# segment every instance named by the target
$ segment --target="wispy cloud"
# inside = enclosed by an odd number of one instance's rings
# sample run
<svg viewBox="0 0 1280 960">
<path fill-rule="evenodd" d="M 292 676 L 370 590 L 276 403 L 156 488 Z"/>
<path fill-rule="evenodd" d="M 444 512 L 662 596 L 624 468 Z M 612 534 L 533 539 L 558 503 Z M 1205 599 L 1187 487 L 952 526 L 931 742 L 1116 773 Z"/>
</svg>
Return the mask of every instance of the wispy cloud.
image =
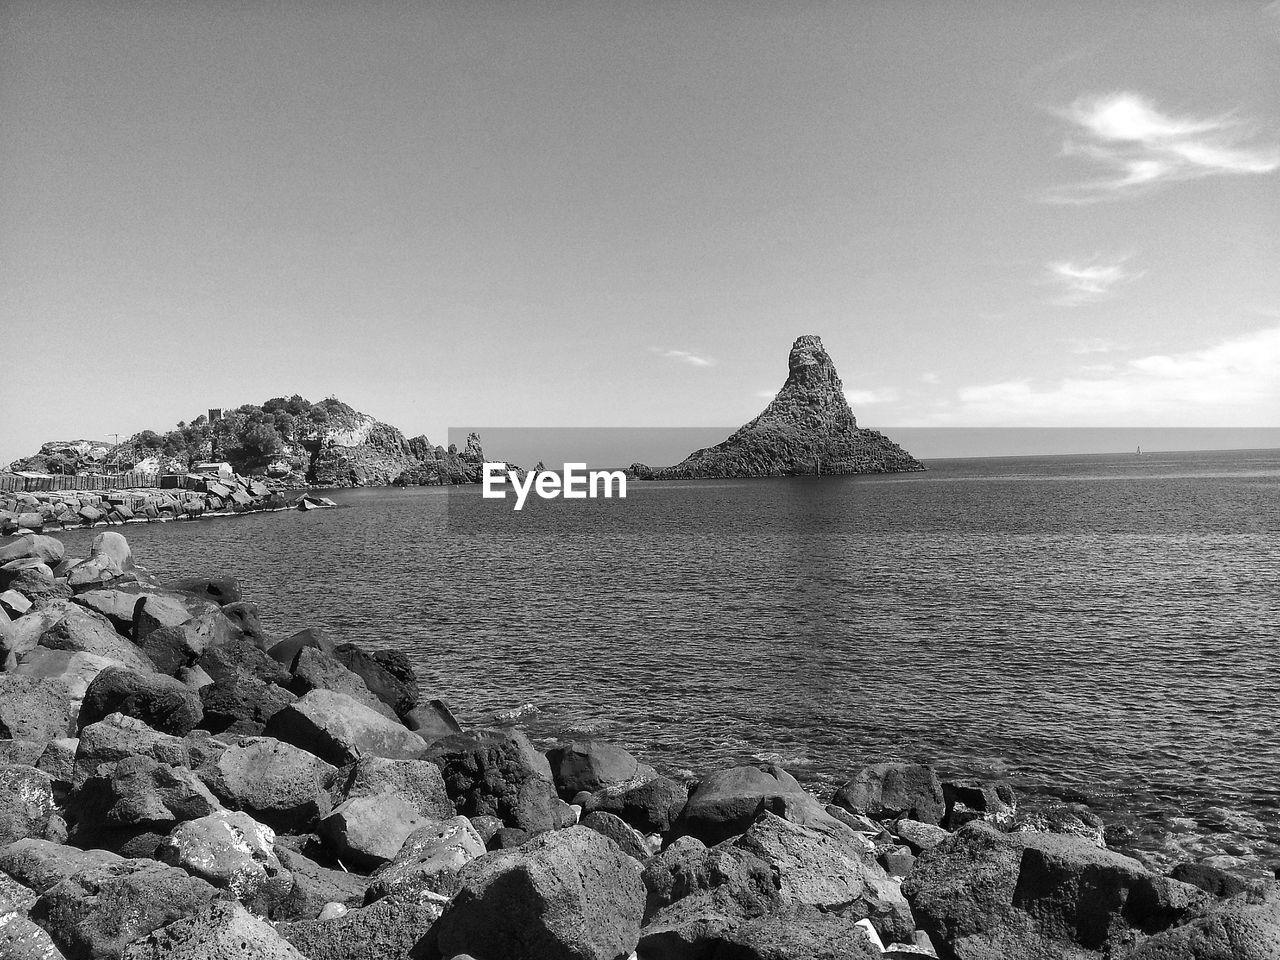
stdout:
<svg viewBox="0 0 1280 960">
<path fill-rule="evenodd" d="M 1063 144 L 1063 155 L 1083 158 L 1109 169 L 1110 176 L 1057 188 L 1042 198 L 1047 201 L 1062 203 L 1090 203 L 1144 191 L 1163 183 L 1219 175 L 1267 174 L 1280 169 L 1280 147 L 1274 143 L 1257 145 L 1257 126 L 1231 112 L 1209 117 L 1177 116 L 1162 112 L 1148 98 L 1134 92 L 1115 92 L 1100 96 L 1082 97 L 1059 114 L 1072 126 Z"/>
<path fill-rule="evenodd" d="M 940 383 L 941 378 L 936 372 L 925 372 L 920 375 L 921 382 L 932 385 Z"/>
<path fill-rule="evenodd" d="M 852 405 L 875 405 L 896 402 L 899 397 L 898 391 L 891 389 L 845 389 L 844 394 L 848 402 Z"/>
<path fill-rule="evenodd" d="M 664 349 L 655 347 L 650 350 L 666 358 L 678 361 L 696 367 L 709 367 L 715 365 L 715 360 L 702 357 L 687 351 L 672 349 Z"/>
<path fill-rule="evenodd" d="M 1125 349 L 1124 345 L 1116 341 L 1100 337 L 1092 337 L 1090 338 L 1074 338 L 1067 341 L 1069 348 L 1072 353 L 1084 355 L 1110 353 Z"/>
<path fill-rule="evenodd" d="M 1199 349 L 1179 353 L 1152 355 L 1120 362 L 1111 367 L 1083 368 L 1073 376 L 1042 385 L 1021 379 L 965 387 L 931 418 L 933 423 L 1002 426 L 1104 426 L 1137 425 L 1193 426 L 1280 426 L 1280 327 L 1272 327 Z"/>
<path fill-rule="evenodd" d="M 1050 280 L 1061 286 L 1062 294 L 1053 302 L 1058 305 L 1073 306 L 1091 302 L 1104 298 L 1118 285 L 1138 279 L 1144 273 L 1128 271 L 1124 265 L 1129 258 L 1125 256 L 1106 262 L 1098 258 L 1085 262 L 1067 261 L 1050 262 L 1046 266 Z"/>
</svg>

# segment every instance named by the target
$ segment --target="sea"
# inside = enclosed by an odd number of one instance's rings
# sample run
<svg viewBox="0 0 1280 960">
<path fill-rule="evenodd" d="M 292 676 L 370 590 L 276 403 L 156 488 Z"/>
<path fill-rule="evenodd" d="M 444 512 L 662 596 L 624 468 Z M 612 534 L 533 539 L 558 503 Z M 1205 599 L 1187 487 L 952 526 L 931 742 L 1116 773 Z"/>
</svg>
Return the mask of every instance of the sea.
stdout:
<svg viewBox="0 0 1280 960">
<path fill-rule="evenodd" d="M 658 769 L 688 778 L 733 764 L 778 763 L 824 800 L 864 763 L 886 759 L 929 761 L 945 777 L 1001 778 L 1014 785 L 1024 807 L 1083 802 L 1108 823 L 1108 844 L 1158 867 L 1203 858 L 1247 873 L 1271 875 L 1280 858 L 1280 450 L 931 460 L 922 474 L 629 484 L 626 499 L 536 500 L 517 513 L 509 501 L 481 499 L 479 487 L 346 489 L 327 492 L 342 508 L 125 527 L 137 560 L 162 577 L 234 574 L 274 637 L 321 625 L 338 640 L 405 651 L 419 670 L 424 696 L 444 699 L 464 724 L 517 723 L 543 747 L 565 736 L 599 736 L 621 744 Z M 65 533 L 69 553 L 85 553 L 96 530 Z"/>
</svg>

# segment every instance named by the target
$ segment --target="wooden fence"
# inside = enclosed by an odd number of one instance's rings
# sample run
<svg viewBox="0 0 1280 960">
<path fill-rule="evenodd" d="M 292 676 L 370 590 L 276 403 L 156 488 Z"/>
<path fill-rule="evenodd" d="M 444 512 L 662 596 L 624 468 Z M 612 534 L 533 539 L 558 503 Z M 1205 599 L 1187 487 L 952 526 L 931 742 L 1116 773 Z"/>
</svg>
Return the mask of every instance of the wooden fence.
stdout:
<svg viewBox="0 0 1280 960">
<path fill-rule="evenodd" d="M 129 472 L 107 475 L 25 477 L 13 474 L 0 474 L 0 493 L 76 490 L 109 490 L 159 487 L 161 474 L 156 473 Z"/>
</svg>

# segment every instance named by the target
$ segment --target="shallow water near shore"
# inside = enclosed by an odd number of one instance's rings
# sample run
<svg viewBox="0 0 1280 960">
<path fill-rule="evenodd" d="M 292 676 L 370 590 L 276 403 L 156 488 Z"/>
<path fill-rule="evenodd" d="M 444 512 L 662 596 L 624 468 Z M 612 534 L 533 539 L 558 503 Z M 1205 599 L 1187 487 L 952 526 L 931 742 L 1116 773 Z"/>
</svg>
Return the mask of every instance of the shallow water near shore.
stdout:
<svg viewBox="0 0 1280 960">
<path fill-rule="evenodd" d="M 736 762 L 778 761 L 824 798 L 861 762 L 890 757 L 929 759 L 945 774 L 1007 776 L 1025 799 L 1085 801 L 1108 821 L 1112 844 L 1158 865 L 1216 854 L 1255 868 L 1280 863 L 1280 647 L 1280 450 L 932 461 L 923 475 L 631 484 L 627 500 L 532 501 L 518 514 L 506 502 L 481 500 L 479 487 L 341 490 L 328 494 L 348 509 L 274 514 L 125 528 L 138 560 L 164 578 L 224 572 L 238 576 L 275 636 L 320 623 L 342 640 L 402 648 L 415 659 L 427 694 L 448 700 L 465 724 L 532 703 L 521 723 L 535 738 L 588 729 L 626 746 L 659 768 L 699 772 Z M 97 530 L 60 533 L 70 552 L 83 554 Z"/>
</svg>

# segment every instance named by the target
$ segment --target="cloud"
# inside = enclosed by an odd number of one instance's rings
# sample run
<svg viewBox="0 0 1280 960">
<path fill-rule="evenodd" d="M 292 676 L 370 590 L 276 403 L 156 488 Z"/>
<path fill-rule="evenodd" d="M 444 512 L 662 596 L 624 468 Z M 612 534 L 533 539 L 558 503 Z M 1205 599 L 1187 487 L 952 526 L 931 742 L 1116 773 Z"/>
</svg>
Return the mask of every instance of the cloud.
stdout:
<svg viewBox="0 0 1280 960">
<path fill-rule="evenodd" d="M 1120 350 L 1125 349 L 1124 345 L 1110 339 L 1098 337 L 1090 338 L 1075 338 L 1067 341 L 1072 353 L 1084 355 L 1114 352 Z"/>
<path fill-rule="evenodd" d="M 1108 177 L 1058 188 L 1042 198 L 1053 203 L 1089 203 L 1144 191 L 1164 183 L 1218 175 L 1267 174 L 1280 169 L 1280 145 L 1249 145 L 1257 133 L 1255 126 L 1231 113 L 1204 118 L 1174 116 L 1162 112 L 1148 99 L 1132 91 L 1080 98 L 1059 114 L 1072 126 L 1063 146 L 1063 155 L 1083 158 L 1110 170 Z"/>
<path fill-rule="evenodd" d="M 940 382 L 941 378 L 936 372 L 925 372 L 920 375 L 921 382 L 932 385 Z"/>
<path fill-rule="evenodd" d="M 960 388 L 955 400 L 940 408 L 931 419 L 933 423 L 972 426 L 1280 426 L 1280 326 L 1256 331 L 1201 349 L 1172 354 L 1151 355 L 1115 364 L 1110 370 L 1102 367 L 1083 368 L 1073 376 L 1042 385 L 1020 379 Z"/>
<path fill-rule="evenodd" d="M 844 394 L 850 405 L 872 405 L 895 402 L 899 396 L 898 391 L 891 389 L 845 389 Z"/>
<path fill-rule="evenodd" d="M 715 360 L 702 357 L 686 351 L 673 349 L 650 348 L 652 352 L 658 353 L 664 357 L 682 362 L 695 367 L 709 367 L 715 365 Z"/>
<path fill-rule="evenodd" d="M 1071 306 L 1095 301 L 1104 298 L 1117 285 L 1135 280 L 1143 276 L 1143 272 L 1130 272 L 1124 268 L 1124 264 L 1129 258 L 1125 256 L 1107 263 L 1096 258 L 1087 262 L 1062 261 L 1051 262 L 1046 265 L 1050 280 L 1062 286 L 1064 292 L 1054 303 L 1058 305 Z"/>
</svg>

